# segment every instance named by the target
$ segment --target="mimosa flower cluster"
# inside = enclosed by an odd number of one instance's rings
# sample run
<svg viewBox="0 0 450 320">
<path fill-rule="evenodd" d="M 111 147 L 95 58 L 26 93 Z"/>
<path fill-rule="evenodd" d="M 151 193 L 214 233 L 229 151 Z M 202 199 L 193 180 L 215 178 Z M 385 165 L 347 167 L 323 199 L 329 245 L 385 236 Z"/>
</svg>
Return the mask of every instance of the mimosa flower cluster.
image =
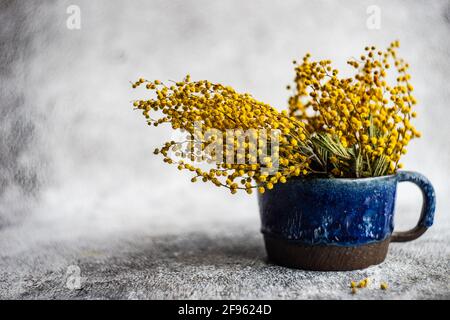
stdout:
<svg viewBox="0 0 450 320">
<path fill-rule="evenodd" d="M 422 136 L 411 124 L 411 119 L 417 116 L 413 110 L 416 100 L 412 94 L 413 89 L 408 72 L 409 65 L 402 59 L 398 57 L 397 50 L 400 42 L 394 41 L 385 51 L 377 50 L 375 46 L 365 48 L 365 53 L 358 59 L 349 60 L 348 64 L 355 69 L 355 77 L 338 79 L 338 70 L 332 69 L 330 60 L 312 62 L 308 53 L 301 63 L 294 62 L 296 75 L 295 80 L 294 93 L 289 100 L 289 113 L 305 123 L 309 132 L 323 132 L 333 139 L 334 143 L 346 149 L 345 153 L 334 153 L 328 148 L 324 148 L 328 152 L 324 160 L 327 165 L 326 172 L 330 171 L 335 177 L 367 177 L 394 174 L 397 168 L 401 168 L 400 157 L 407 152 L 406 147 L 411 139 Z M 396 79 L 394 85 L 388 82 L 388 71 L 393 68 L 397 69 L 390 76 Z"/>
<path fill-rule="evenodd" d="M 360 59 L 347 62 L 356 70 L 354 78 L 338 79 L 338 70 L 332 68 L 329 60 L 312 62 L 308 53 L 300 64 L 294 61 L 296 74 L 293 94 L 289 99 L 289 110 L 281 112 L 269 105 L 259 101 L 247 93 L 238 93 L 233 88 L 203 80 L 193 82 L 188 74 L 182 81 L 165 83 L 159 80 L 147 80 L 142 78 L 131 84 L 133 88 L 144 87 L 150 91 L 150 97 L 132 102 L 134 107 L 142 112 L 150 126 L 168 124 L 175 130 L 180 130 L 185 138 L 180 141 L 168 141 L 155 150 L 155 154 L 162 154 L 165 163 L 176 164 L 179 170 L 186 170 L 192 173 L 191 181 L 211 181 L 214 185 L 228 187 L 233 194 L 241 189 L 250 194 L 255 189 L 262 193 L 273 188 L 276 183 L 285 183 L 290 178 L 310 175 L 328 177 L 367 177 L 391 174 L 401 167 L 400 156 L 406 152 L 406 146 L 410 140 L 421 135 L 409 122 L 417 115 L 412 109 L 417 102 L 411 93 L 413 89 L 409 81 L 408 64 L 397 56 L 398 42 L 393 42 L 386 51 L 377 51 L 375 47 L 367 47 Z M 389 85 L 386 78 L 392 63 L 398 73 L 395 85 Z"/>
<path fill-rule="evenodd" d="M 183 81 L 177 82 L 169 86 L 158 80 L 150 81 L 139 79 L 132 87 L 137 87 L 143 85 L 154 93 L 153 99 L 135 101 L 133 106 L 142 111 L 149 125 L 157 126 L 166 123 L 170 124 L 173 129 L 180 129 L 187 133 L 186 140 L 166 142 L 161 148 L 155 150 L 155 154 L 162 154 L 165 162 L 177 164 L 179 170 L 187 170 L 193 173 L 192 181 L 210 181 L 217 186 L 227 186 L 234 194 L 239 188 L 251 193 L 255 187 L 261 192 L 272 188 L 278 182 L 285 183 L 289 177 L 304 175 L 310 172 L 307 154 L 313 152 L 307 144 L 308 137 L 302 122 L 293 117 L 289 117 L 286 111 L 279 112 L 269 105 L 258 101 L 248 94 L 237 93 L 233 88 L 211 83 L 205 80 L 192 82 L 188 75 Z M 213 165 L 208 170 L 202 169 L 199 164 L 206 163 Z M 160 115 L 157 119 L 153 118 L 153 114 Z M 172 159 L 171 154 L 175 155 L 178 160 Z M 275 163 L 277 170 L 272 170 Z"/>
</svg>

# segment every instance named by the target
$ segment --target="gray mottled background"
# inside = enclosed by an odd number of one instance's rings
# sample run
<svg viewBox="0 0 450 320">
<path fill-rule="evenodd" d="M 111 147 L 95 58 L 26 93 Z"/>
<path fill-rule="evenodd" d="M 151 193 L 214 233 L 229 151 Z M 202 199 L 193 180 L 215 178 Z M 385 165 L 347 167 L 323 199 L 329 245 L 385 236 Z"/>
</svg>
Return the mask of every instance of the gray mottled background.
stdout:
<svg viewBox="0 0 450 320">
<path fill-rule="evenodd" d="M 0 0 L 0 298 L 349 298 L 348 281 L 366 276 L 390 282 L 391 289 L 385 293 L 373 287 L 357 294 L 356 298 L 450 298 L 449 277 L 450 205 L 449 194 L 450 152 L 449 143 L 450 1 L 208 1 L 204 0 L 146 1 L 20 1 Z M 419 104 L 417 126 L 424 134 L 422 139 L 412 142 L 404 161 L 406 169 L 420 171 L 430 178 L 436 188 L 438 200 L 435 224 L 422 238 L 412 243 L 392 245 L 388 259 L 384 264 L 361 271 L 345 273 L 311 273 L 280 268 L 266 263 L 255 198 L 244 194 L 233 196 L 210 185 L 190 184 L 188 176 L 165 164 L 151 150 L 171 136 L 170 130 L 148 128 L 139 113 L 133 112 L 129 102 L 140 94 L 132 91 L 128 82 L 142 76 L 152 79 L 179 79 L 189 72 L 194 79 L 206 79 L 231 85 L 281 109 L 286 106 L 287 94 L 285 87 L 293 77 L 291 61 L 309 51 L 317 58 L 331 58 L 339 68 L 346 68 L 346 58 L 358 55 L 365 45 L 387 46 L 395 38 L 403 43 L 400 52 L 409 62 Z M 412 186 L 399 187 L 396 223 L 403 230 L 415 224 L 420 208 L 420 192 Z M 78 5 L 81 10 L 81 30 L 69 30 L 66 26 L 68 5 Z M 371 30 L 366 27 L 368 5 L 378 5 L 381 10 L 381 30 Z M 79 267 L 82 275 L 81 290 L 70 290 L 67 285 L 69 265 Z"/>
</svg>

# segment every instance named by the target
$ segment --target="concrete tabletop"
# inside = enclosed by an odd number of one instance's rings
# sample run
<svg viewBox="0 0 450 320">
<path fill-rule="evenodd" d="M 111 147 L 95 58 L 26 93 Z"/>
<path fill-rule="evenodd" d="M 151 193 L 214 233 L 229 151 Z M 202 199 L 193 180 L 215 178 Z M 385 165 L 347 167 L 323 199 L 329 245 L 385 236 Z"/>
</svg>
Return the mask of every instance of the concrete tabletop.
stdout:
<svg viewBox="0 0 450 320">
<path fill-rule="evenodd" d="M 290 269 L 271 264 L 266 259 L 262 238 L 258 231 L 256 218 L 237 222 L 230 222 L 220 227 L 184 228 L 184 231 L 163 231 L 156 234 L 134 230 L 123 232 L 111 231 L 89 236 L 76 234 L 70 234 L 70 230 L 47 230 L 44 235 L 35 230 L 29 233 L 31 225 L 5 228 L 0 231 L 0 298 L 5 299 L 446 299 L 450 299 L 449 274 L 449 224 L 436 227 L 415 242 L 391 244 L 386 262 L 364 270 L 349 272 L 312 272 Z M 358 281 L 368 276 L 370 280 L 370 285 L 353 296 L 349 288 L 350 280 Z M 387 291 L 380 290 L 380 282 L 387 282 L 389 287 Z"/>
</svg>

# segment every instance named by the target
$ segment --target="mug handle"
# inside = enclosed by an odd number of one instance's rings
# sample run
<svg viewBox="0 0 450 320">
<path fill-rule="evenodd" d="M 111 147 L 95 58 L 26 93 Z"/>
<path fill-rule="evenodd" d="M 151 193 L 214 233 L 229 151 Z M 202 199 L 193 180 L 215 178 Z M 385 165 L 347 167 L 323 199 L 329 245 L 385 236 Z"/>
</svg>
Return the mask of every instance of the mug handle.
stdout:
<svg viewBox="0 0 450 320">
<path fill-rule="evenodd" d="M 433 223 L 435 208 L 436 205 L 435 192 L 433 187 L 429 180 L 423 175 L 419 173 L 410 171 L 399 171 L 397 174 L 397 182 L 411 182 L 417 185 L 421 190 L 423 197 L 423 203 L 419 220 L 417 225 L 411 230 L 400 232 L 393 232 L 391 239 L 391 242 L 404 242 L 416 239 L 422 235 Z"/>
</svg>

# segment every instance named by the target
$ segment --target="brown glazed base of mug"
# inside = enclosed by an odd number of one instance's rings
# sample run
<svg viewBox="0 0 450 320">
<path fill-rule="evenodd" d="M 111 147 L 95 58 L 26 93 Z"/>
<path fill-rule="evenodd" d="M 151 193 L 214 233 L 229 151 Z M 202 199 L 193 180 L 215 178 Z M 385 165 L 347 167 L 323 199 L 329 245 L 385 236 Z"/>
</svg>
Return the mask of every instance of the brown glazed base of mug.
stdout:
<svg viewBox="0 0 450 320">
<path fill-rule="evenodd" d="M 323 271 L 345 271 L 363 269 L 373 265 L 379 264 L 385 260 L 387 254 L 390 238 L 382 241 L 365 245 L 353 246 L 309 246 L 264 235 L 265 245 L 269 260 L 275 264 L 287 267 L 306 270 Z"/>
</svg>

